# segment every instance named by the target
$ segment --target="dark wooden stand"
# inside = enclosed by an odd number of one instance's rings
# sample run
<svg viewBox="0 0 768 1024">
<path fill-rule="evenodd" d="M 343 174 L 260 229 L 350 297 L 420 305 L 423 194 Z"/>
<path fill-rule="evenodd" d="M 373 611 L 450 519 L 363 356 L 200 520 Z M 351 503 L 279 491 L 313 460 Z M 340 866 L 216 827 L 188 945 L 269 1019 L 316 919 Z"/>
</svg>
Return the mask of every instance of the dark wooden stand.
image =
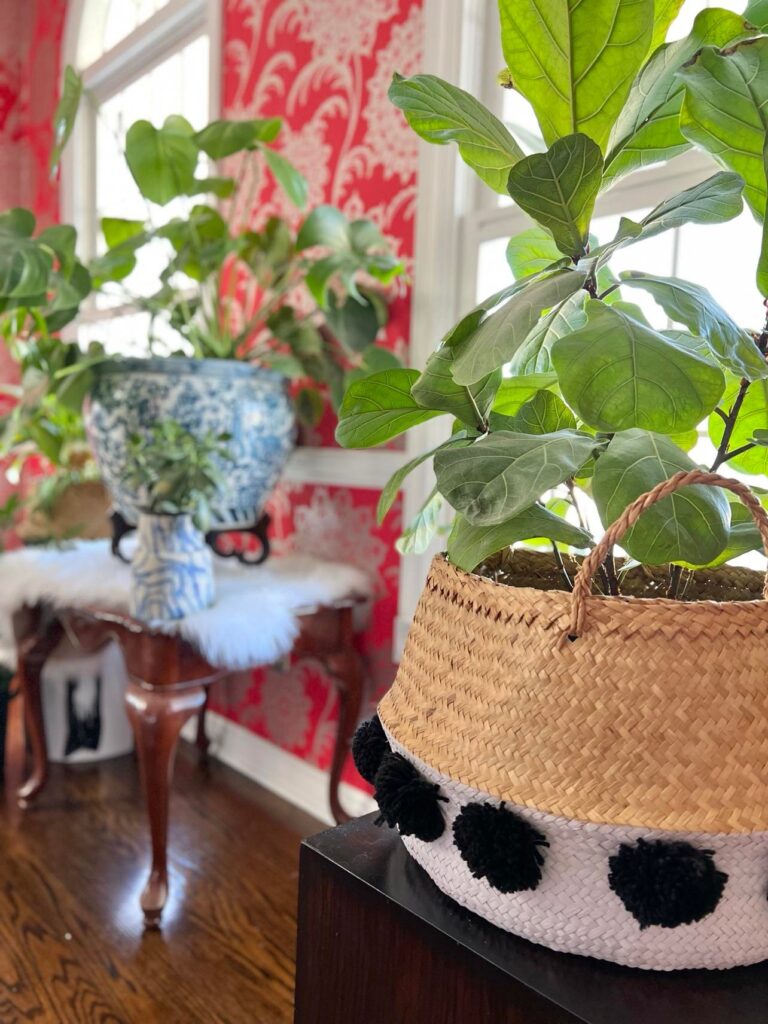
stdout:
<svg viewBox="0 0 768 1024">
<path fill-rule="evenodd" d="M 41 605 L 20 610 L 14 618 L 18 662 L 17 681 L 24 698 L 26 728 L 32 755 L 31 773 L 18 791 L 19 806 L 26 807 L 41 792 L 48 778 L 48 760 L 42 710 L 40 679 L 43 666 L 65 632 L 82 649 L 93 653 L 115 638 L 123 650 L 130 681 L 126 696 L 126 709 L 134 731 L 148 813 L 152 850 L 151 872 L 140 901 L 147 927 L 157 927 L 168 895 L 167 850 L 169 795 L 175 751 L 182 726 L 193 714 L 199 714 L 197 742 L 202 755 L 208 748 L 204 719 L 209 685 L 227 674 L 226 670 L 207 662 L 194 647 L 177 635 L 163 634 L 128 616 L 103 610 L 56 609 Z M 339 786 L 349 747 L 364 702 L 365 682 L 363 663 L 354 646 L 354 601 L 309 609 L 299 617 L 300 629 L 292 654 L 315 658 L 325 665 L 339 695 L 339 718 L 329 781 L 331 810 L 336 821 L 349 820 L 339 801 Z"/>
<path fill-rule="evenodd" d="M 305 840 L 301 853 L 295 1024 L 589 1024 L 765 1024 L 768 1019 L 768 964 L 725 971 L 644 972 L 576 956 L 559 954 L 502 932 L 447 899 L 408 855 L 395 832 L 373 826 L 374 814 Z"/>
</svg>

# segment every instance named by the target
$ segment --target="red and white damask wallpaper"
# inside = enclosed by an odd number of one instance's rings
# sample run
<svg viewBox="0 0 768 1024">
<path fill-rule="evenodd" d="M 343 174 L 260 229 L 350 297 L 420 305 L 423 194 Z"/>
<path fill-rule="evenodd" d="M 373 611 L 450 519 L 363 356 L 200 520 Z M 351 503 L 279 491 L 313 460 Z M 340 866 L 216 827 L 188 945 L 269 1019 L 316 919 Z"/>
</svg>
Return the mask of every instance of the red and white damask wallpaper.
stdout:
<svg viewBox="0 0 768 1024">
<path fill-rule="evenodd" d="M 417 153 L 416 139 L 386 95 L 394 71 L 407 75 L 419 70 L 422 45 L 422 0 L 223 0 L 223 117 L 282 116 L 282 148 L 309 180 L 310 205 L 331 201 L 351 216 L 368 215 L 376 221 L 411 273 L 413 251 Z M 0 209 L 16 203 L 33 206 L 44 223 L 56 218 L 58 195 L 47 174 L 66 0 L 2 0 L 0 7 Z M 357 564 L 372 576 L 376 598 L 359 644 L 369 667 L 373 696 L 387 687 L 395 674 L 391 656 L 393 625 L 397 609 L 398 557 L 393 546 L 401 527 L 399 502 L 382 527 L 374 520 L 378 491 L 283 483 L 270 503 L 275 554 L 298 549 Z M 336 714 L 334 694 L 319 665 L 304 660 L 285 671 L 271 670 L 237 677 L 220 685 L 213 700 L 214 709 L 301 758 L 325 769 L 329 764 Z M 407 284 L 398 285 L 384 342 L 403 357 L 407 352 L 410 311 Z M 266 180 L 256 186 L 250 220 L 255 225 L 274 211 L 295 216 Z M 333 446 L 333 419 L 329 412 L 307 443 Z M 346 780 L 364 786 L 350 764 Z M 9 369 L 0 354 L 0 379 L 8 379 Z"/>
<path fill-rule="evenodd" d="M 411 273 L 413 253 L 417 153 L 416 138 L 386 96 L 393 73 L 412 74 L 419 70 L 422 46 L 422 0 L 226 0 L 225 9 L 223 71 L 223 114 L 232 118 L 281 115 L 285 123 L 281 137 L 284 152 L 309 180 L 309 206 L 331 201 L 351 216 L 367 215 L 376 221 Z M 373 697 L 391 684 L 395 669 L 391 659 L 393 625 L 397 610 L 398 558 L 393 546 L 401 527 L 399 502 L 381 528 L 374 517 L 379 491 L 283 483 L 270 504 L 275 551 L 302 550 L 357 564 L 371 575 L 375 588 L 375 604 L 360 644 L 370 670 Z M 302 661 L 287 673 L 272 670 L 224 684 L 214 699 L 216 709 L 277 744 L 325 769 L 329 763 L 336 711 L 333 693 L 319 666 Z M 410 310 L 408 285 L 402 284 L 394 297 L 384 343 L 404 357 L 407 352 Z M 254 225 L 274 211 L 293 218 L 295 213 L 266 180 L 257 186 L 250 218 Z M 308 443 L 333 446 L 333 419 L 329 412 Z M 348 765 L 347 780 L 361 784 L 355 770 Z"/>
<path fill-rule="evenodd" d="M 58 214 L 58 185 L 49 177 L 48 164 L 53 135 L 52 120 L 57 98 L 57 86 L 60 76 L 60 51 L 67 0 L 0 0 L 0 211 L 19 204 L 35 210 L 41 227 L 56 221 Z M 15 382 L 17 376 L 15 367 L 0 343 L 0 382 Z M 9 498 L 11 487 L 0 472 L 0 506 Z M 8 397 L 0 395 L 0 413 L 7 407 Z"/>
</svg>

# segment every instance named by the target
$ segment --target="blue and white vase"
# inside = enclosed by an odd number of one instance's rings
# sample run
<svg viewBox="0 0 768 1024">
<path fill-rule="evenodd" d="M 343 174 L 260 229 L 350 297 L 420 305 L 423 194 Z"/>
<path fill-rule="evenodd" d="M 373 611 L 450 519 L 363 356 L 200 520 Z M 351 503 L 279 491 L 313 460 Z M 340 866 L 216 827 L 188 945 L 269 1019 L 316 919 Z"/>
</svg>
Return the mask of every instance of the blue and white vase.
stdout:
<svg viewBox="0 0 768 1024">
<path fill-rule="evenodd" d="M 131 612 L 136 618 L 146 621 L 170 620 L 183 618 L 208 607 L 213 603 L 215 596 L 212 556 L 201 531 L 196 528 L 190 515 L 157 515 L 139 513 L 137 534 L 138 542 L 132 562 Z"/>
<path fill-rule="evenodd" d="M 172 419 L 198 437 L 210 432 L 230 435 L 229 449 L 233 459 L 224 466 L 224 484 L 211 504 L 211 527 L 215 529 L 242 529 L 256 524 L 293 448 L 295 439 L 295 417 L 285 378 L 278 373 L 234 360 L 170 358 L 125 358 L 100 364 L 84 413 L 88 438 L 115 507 L 129 524 L 137 524 L 140 498 L 126 483 L 129 439 L 133 434 L 148 434 L 156 423 Z"/>
</svg>

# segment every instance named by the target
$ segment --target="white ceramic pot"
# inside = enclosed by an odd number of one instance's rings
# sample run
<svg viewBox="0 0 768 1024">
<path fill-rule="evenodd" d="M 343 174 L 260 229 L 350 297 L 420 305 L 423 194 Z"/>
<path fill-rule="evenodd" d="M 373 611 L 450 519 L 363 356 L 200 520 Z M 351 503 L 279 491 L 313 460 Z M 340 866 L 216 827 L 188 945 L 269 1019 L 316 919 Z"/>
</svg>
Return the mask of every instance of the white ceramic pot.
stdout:
<svg viewBox="0 0 768 1024">
<path fill-rule="evenodd" d="M 213 603 L 215 595 L 212 556 L 201 531 L 196 528 L 190 515 L 157 515 L 139 513 L 136 550 L 132 562 L 131 612 L 134 616 L 145 621 L 181 619 L 204 609 Z"/>
</svg>

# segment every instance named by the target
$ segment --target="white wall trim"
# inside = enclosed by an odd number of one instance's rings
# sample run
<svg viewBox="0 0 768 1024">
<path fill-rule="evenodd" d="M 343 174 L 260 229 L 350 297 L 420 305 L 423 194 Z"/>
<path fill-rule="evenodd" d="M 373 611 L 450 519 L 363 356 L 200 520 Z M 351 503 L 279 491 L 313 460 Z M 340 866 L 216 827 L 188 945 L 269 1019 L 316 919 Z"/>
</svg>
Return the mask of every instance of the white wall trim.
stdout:
<svg viewBox="0 0 768 1024">
<path fill-rule="evenodd" d="M 414 282 L 410 337 L 410 363 L 420 369 L 459 314 L 458 297 L 460 278 L 462 239 L 461 218 L 473 201 L 476 192 L 469 169 L 458 160 L 454 147 L 435 146 L 420 140 L 419 149 Z M 425 0 L 424 9 L 425 44 L 423 70 L 462 85 L 468 69 L 475 63 L 474 53 L 481 40 L 476 29 L 482 22 L 482 5 L 476 0 Z M 398 611 L 393 648 L 393 660 L 399 660 L 405 635 L 412 618 L 434 550 L 422 554 L 403 556 L 400 565 Z M 403 488 L 403 523 L 405 527 L 413 518 L 434 486 L 431 463 L 427 461 L 408 477 Z M 406 439 L 406 452 L 410 459 L 447 439 L 448 419 L 440 416 L 409 432 Z"/>
<path fill-rule="evenodd" d="M 309 814 L 330 825 L 335 824 L 331 815 L 328 797 L 328 774 L 315 766 L 276 746 L 242 726 L 214 712 L 208 712 L 206 718 L 208 735 L 211 743 L 209 754 Z M 361 790 L 347 783 L 341 783 L 339 793 L 343 808 L 353 816 L 360 816 L 376 809 L 374 800 Z M 181 735 L 187 740 L 194 741 L 197 725 L 196 719 L 191 719 L 184 728 Z"/>
<path fill-rule="evenodd" d="M 331 448 L 312 448 L 300 447 L 293 452 L 283 474 L 283 481 L 318 485 L 380 490 L 392 474 L 406 462 L 408 457 L 405 451 L 339 450 Z"/>
</svg>

